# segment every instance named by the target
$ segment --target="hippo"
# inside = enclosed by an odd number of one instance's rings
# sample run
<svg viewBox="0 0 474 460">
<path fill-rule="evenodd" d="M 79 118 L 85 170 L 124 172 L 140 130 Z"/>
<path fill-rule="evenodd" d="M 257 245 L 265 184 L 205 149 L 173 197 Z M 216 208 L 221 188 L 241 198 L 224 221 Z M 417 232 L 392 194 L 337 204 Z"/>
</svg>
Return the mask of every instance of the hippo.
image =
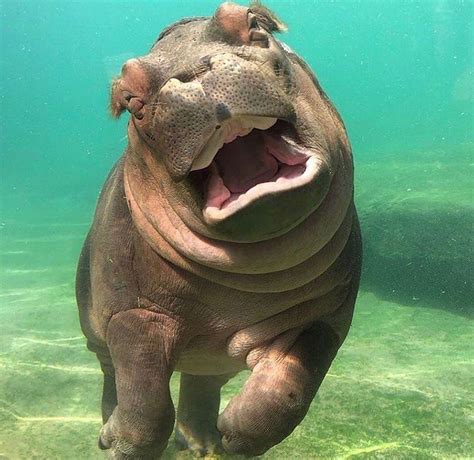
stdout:
<svg viewBox="0 0 474 460">
<path fill-rule="evenodd" d="M 223 2 L 212 17 L 186 18 L 163 30 L 147 55 L 128 60 L 111 86 L 110 110 L 113 118 L 128 110 L 128 146 L 108 176 L 99 198 L 93 223 L 83 246 L 78 265 L 76 291 L 81 324 L 89 349 L 96 354 L 103 372 L 102 419 L 98 445 L 116 459 L 159 459 L 174 429 L 178 448 L 200 456 L 220 452 L 250 456 L 259 456 L 286 438 L 302 421 L 350 327 L 359 284 L 361 261 L 361 239 L 353 197 L 353 160 L 344 124 L 307 64 L 274 35 L 286 28 L 276 15 L 258 1 L 247 7 Z M 242 370 L 251 370 L 245 385 L 219 415 L 221 386 Z M 174 371 L 180 372 L 179 402 L 176 411 L 170 395 L 170 379 Z"/>
</svg>

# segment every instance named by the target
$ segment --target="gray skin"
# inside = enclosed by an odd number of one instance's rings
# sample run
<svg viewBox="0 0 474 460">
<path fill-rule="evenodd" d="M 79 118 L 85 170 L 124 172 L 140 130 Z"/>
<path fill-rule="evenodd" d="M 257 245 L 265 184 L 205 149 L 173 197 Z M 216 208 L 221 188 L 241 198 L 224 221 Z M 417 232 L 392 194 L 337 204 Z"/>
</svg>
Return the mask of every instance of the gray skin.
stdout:
<svg viewBox="0 0 474 460">
<path fill-rule="evenodd" d="M 176 421 L 168 383 L 174 370 L 182 373 L 176 425 L 176 443 L 200 455 L 221 451 L 249 456 L 260 455 L 289 435 L 304 417 L 330 365 L 349 330 L 359 283 L 361 252 L 359 228 L 353 201 L 352 155 L 343 123 L 306 64 L 272 35 L 284 27 L 270 10 L 257 3 L 247 8 L 225 2 L 211 18 L 182 21 L 165 30 L 146 56 L 129 60 L 112 86 L 111 111 L 116 118 L 126 109 L 131 115 L 128 127 L 129 146 L 108 177 L 99 199 L 94 221 L 81 253 L 77 276 L 77 297 L 82 328 L 105 373 L 102 404 L 103 424 L 98 445 L 115 458 L 158 458 L 165 448 Z M 253 371 L 242 389 L 219 416 L 220 388 L 228 379 L 245 368 Z M 288 182 L 275 180 L 282 171 L 289 171 Z M 229 195 L 239 199 L 231 205 L 221 197 Z"/>
</svg>

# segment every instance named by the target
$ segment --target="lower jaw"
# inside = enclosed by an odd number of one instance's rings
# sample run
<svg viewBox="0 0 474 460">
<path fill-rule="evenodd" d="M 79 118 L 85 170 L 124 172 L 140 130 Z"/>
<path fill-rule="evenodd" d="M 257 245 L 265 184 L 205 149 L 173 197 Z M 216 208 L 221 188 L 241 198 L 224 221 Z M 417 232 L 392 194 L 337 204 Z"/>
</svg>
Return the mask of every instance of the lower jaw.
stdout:
<svg viewBox="0 0 474 460">
<path fill-rule="evenodd" d="M 285 165 L 272 181 L 264 182 L 258 184 L 243 193 L 232 194 L 223 203 L 206 203 L 203 209 L 203 217 L 205 222 L 210 225 L 215 225 L 246 209 L 248 207 L 254 207 L 260 201 L 273 196 L 292 195 L 292 191 L 297 191 L 302 188 L 315 181 L 322 168 L 322 162 L 315 157 L 310 157 L 305 164 L 290 167 L 285 170 Z"/>
</svg>

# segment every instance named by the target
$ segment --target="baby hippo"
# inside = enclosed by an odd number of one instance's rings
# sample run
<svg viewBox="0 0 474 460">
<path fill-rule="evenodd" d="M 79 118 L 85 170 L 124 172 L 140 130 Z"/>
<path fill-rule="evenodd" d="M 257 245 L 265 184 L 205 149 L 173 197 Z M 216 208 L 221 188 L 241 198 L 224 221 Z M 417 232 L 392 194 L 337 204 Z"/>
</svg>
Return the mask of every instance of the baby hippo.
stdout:
<svg viewBox="0 0 474 460">
<path fill-rule="evenodd" d="M 147 55 L 128 60 L 111 88 L 111 111 L 114 117 L 129 111 L 128 146 L 110 174 L 101 193 L 93 223 L 80 256 L 77 277 L 77 297 L 82 328 L 90 348 L 99 359 L 104 375 L 102 406 L 103 425 L 98 445 L 116 459 L 159 459 L 175 426 L 175 411 L 170 394 L 170 377 L 175 370 L 182 374 L 175 432 L 177 446 L 200 455 L 222 451 L 256 457 L 286 438 L 303 419 L 337 351 L 348 333 L 359 283 L 361 248 L 358 222 L 353 202 L 353 171 L 351 151 L 343 122 L 304 61 L 272 35 L 285 27 L 271 11 L 256 1 L 249 8 L 229 3 L 222 4 L 212 17 L 184 19 L 163 30 Z M 220 389 L 227 380 L 245 368 L 252 371 L 244 386 L 219 415 Z"/>
</svg>

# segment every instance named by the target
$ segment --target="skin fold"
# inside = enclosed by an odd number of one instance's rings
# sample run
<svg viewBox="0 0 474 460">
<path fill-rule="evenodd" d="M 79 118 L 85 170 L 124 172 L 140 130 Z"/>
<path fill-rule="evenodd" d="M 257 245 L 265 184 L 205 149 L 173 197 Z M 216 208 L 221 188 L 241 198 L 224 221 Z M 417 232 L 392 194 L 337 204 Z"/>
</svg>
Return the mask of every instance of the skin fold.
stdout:
<svg viewBox="0 0 474 460">
<path fill-rule="evenodd" d="M 331 363 L 348 332 L 358 289 L 361 263 L 360 231 L 353 201 L 353 168 L 351 151 L 343 123 L 306 64 L 272 35 L 285 27 L 274 14 L 258 2 L 246 7 L 224 2 L 211 18 L 195 18 L 181 21 L 164 30 L 147 55 L 125 62 L 121 75 L 111 85 L 111 112 L 116 118 L 126 109 L 130 114 L 127 149 L 110 174 L 101 193 L 94 220 L 80 256 L 76 287 L 81 324 L 90 350 L 97 354 L 104 376 L 102 407 L 103 424 L 98 445 L 116 459 L 159 459 L 174 429 L 177 445 L 200 456 L 221 451 L 249 456 L 261 455 L 289 435 L 303 419 Z M 220 389 L 233 375 L 246 368 L 253 371 L 242 389 L 219 415 Z M 170 397 L 169 382 L 173 371 L 181 372 L 179 404 L 176 412 Z"/>
</svg>

